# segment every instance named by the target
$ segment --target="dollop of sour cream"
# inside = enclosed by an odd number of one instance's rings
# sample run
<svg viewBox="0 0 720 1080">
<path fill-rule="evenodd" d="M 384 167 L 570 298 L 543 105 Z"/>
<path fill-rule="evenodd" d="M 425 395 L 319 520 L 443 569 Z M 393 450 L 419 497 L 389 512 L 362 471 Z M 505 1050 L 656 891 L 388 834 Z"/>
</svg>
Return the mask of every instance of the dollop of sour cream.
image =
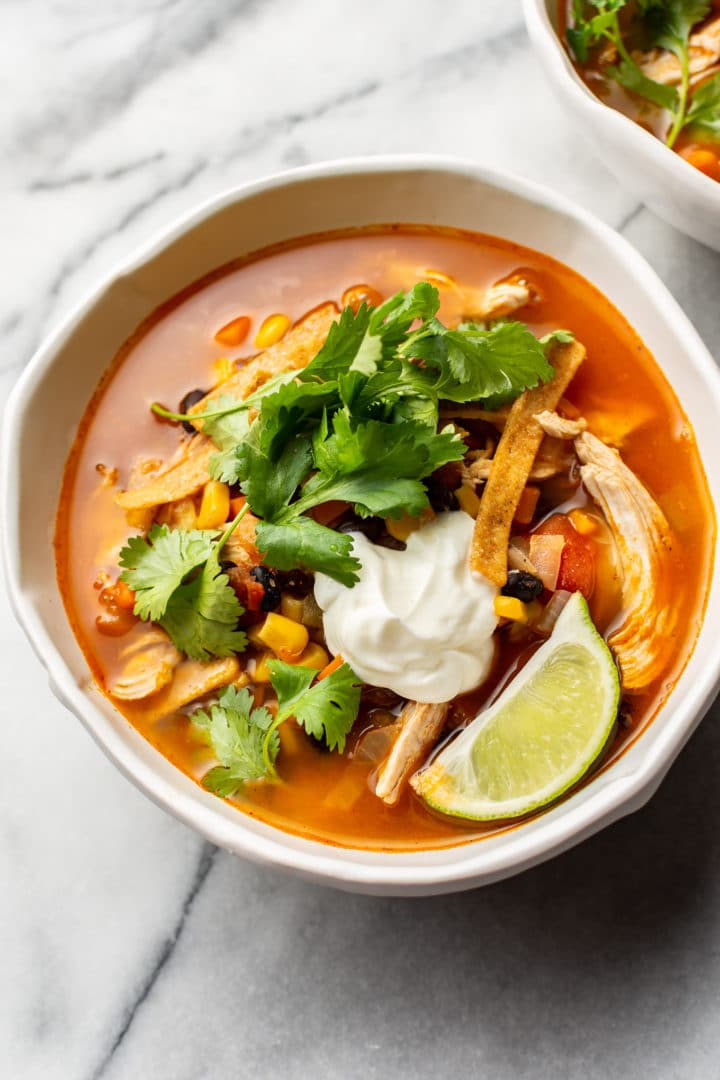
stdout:
<svg viewBox="0 0 720 1080">
<path fill-rule="evenodd" d="M 493 635 L 497 622 L 493 607 L 497 588 L 470 571 L 469 554 L 474 521 L 462 511 L 444 513 L 409 536 L 404 552 L 373 545 L 363 534 L 353 533 L 354 554 L 361 562 L 360 581 L 351 589 L 320 573 L 315 576 L 315 597 L 324 614 L 325 639 L 334 654 L 340 653 L 360 678 L 370 684 L 391 689 L 402 697 L 429 703 L 445 702 L 480 685 L 487 675 L 494 655 Z"/>
</svg>

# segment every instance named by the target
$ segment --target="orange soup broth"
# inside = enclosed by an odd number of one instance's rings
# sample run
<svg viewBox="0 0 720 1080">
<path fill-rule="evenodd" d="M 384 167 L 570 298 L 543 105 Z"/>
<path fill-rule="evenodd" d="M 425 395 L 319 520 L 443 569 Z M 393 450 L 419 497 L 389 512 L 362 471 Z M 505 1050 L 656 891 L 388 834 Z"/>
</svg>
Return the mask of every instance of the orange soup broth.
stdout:
<svg viewBox="0 0 720 1080">
<path fill-rule="evenodd" d="M 673 550 L 673 601 L 679 612 L 674 663 L 653 686 L 632 698 L 629 722 L 619 729 L 604 761 L 612 760 L 654 715 L 671 690 L 687 660 L 700 625 L 712 558 L 714 526 L 702 468 L 690 427 L 675 396 L 647 349 L 617 310 L 586 279 L 550 257 L 494 237 L 436 228 L 397 226 L 352 231 L 307 238 L 231 264 L 182 292 L 148 319 L 121 350 L 85 412 L 67 467 L 57 518 L 56 547 L 59 583 L 69 618 L 98 685 L 103 689 L 116 670 L 123 640 L 98 633 L 95 620 L 100 610 L 94 580 L 102 571 L 117 577 L 118 551 L 132 531 L 112 498 L 117 489 L 101 481 L 97 465 L 118 468 L 117 485 L 125 487 L 132 462 L 141 456 L 168 459 L 178 447 L 179 428 L 159 421 L 149 410 L 156 400 L 174 409 L 189 390 L 213 385 L 212 364 L 224 355 L 236 359 L 253 355 L 253 337 L 265 316 L 282 311 L 295 320 L 320 303 L 340 299 L 345 289 L 362 281 L 386 297 L 421 280 L 429 269 L 441 271 L 457 281 L 483 288 L 520 269 L 539 289 L 540 298 L 517 314 L 539 335 L 562 326 L 574 332 L 589 352 L 566 397 L 585 415 L 628 418 L 639 423 L 622 444 L 623 457 L 658 499 L 678 538 Z M 278 783 L 252 783 L 234 800 L 241 811 L 280 828 L 331 844 L 382 850 L 446 847 L 498 832 L 498 826 L 466 825 L 430 812 L 409 792 L 390 810 L 371 792 L 373 766 L 352 758 L 353 745 L 369 720 L 361 714 L 344 756 L 321 751 L 291 723 L 283 726 Z M 147 723 L 141 703 L 120 705 L 125 717 L 163 754 L 198 783 L 212 763 L 209 750 L 185 714 Z M 532 650 L 506 642 L 501 645 L 492 675 L 480 690 L 457 702 L 453 716 L 461 722 L 493 697 Z M 216 331 L 240 314 L 252 319 L 251 333 L 241 347 L 230 351 L 213 341 Z M 458 317 L 458 302 L 450 291 L 444 291 L 440 318 Z M 612 628 L 598 594 L 590 605 L 603 630 Z M 580 487 L 571 505 L 584 505 L 586 498 Z"/>
</svg>

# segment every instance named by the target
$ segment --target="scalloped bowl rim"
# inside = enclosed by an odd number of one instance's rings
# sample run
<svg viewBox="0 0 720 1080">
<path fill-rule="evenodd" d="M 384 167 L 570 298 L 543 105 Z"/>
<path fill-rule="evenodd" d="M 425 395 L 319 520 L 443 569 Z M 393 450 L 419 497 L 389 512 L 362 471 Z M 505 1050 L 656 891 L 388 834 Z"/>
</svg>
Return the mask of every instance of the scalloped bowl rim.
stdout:
<svg viewBox="0 0 720 1080">
<path fill-rule="evenodd" d="M 687 184 L 699 196 L 716 204 L 720 215 L 720 184 L 683 161 L 677 154 L 656 137 L 624 114 L 602 102 L 587 86 L 578 75 L 550 19 L 548 5 L 556 0 L 522 0 L 525 18 L 532 41 L 538 43 L 542 40 L 544 58 L 550 65 L 557 83 L 570 93 L 577 106 L 584 111 L 590 123 L 595 122 L 613 129 L 621 137 L 635 142 L 653 166 L 670 172 L 679 183 Z"/>
<path fill-rule="evenodd" d="M 188 230 L 236 201 L 286 186 L 324 178 L 416 171 L 455 175 L 507 193 L 538 209 L 560 214 L 599 241 L 614 259 L 621 259 L 657 306 L 670 312 L 684 350 L 720 413 L 720 373 L 691 323 L 647 262 L 617 233 L 571 201 L 535 183 L 450 156 L 392 155 L 337 160 L 280 173 L 235 187 L 209 199 L 154 237 L 79 304 L 39 347 L 13 389 L 6 408 L 0 448 L 0 487 L 3 491 L 2 550 L 9 595 L 14 612 L 48 674 L 52 691 L 80 721 L 120 770 L 159 805 L 227 851 L 347 890 L 379 894 L 412 895 L 457 891 L 506 877 L 561 852 L 647 802 L 712 700 L 720 684 L 720 657 L 703 669 L 699 677 L 678 687 L 663 710 L 672 709 L 672 723 L 657 726 L 640 763 L 627 772 L 620 757 L 607 771 L 554 808 L 495 837 L 443 849 L 383 852 L 331 845 L 293 835 L 257 822 L 208 793 L 154 751 L 149 763 L 146 742 L 129 723 L 122 736 L 73 677 L 20 578 L 19 508 L 21 469 L 17 454 L 25 407 L 51 367 L 61 345 L 114 282 L 134 272 Z M 694 651 L 698 651 L 711 607 L 719 606 L 720 584 L 711 583 L 705 617 Z M 709 475 L 713 462 L 704 461 Z"/>
</svg>

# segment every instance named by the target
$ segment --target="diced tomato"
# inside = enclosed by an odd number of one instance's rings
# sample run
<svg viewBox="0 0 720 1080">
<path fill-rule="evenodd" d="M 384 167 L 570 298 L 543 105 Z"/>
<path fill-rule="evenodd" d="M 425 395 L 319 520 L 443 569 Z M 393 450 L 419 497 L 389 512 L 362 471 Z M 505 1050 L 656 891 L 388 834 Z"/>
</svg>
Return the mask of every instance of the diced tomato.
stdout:
<svg viewBox="0 0 720 1080">
<path fill-rule="evenodd" d="M 566 590 L 570 592 L 580 591 L 588 600 L 592 594 L 595 581 L 595 567 L 594 546 L 592 540 L 578 532 L 566 514 L 555 514 L 540 524 L 533 532 L 538 535 L 560 535 L 565 540 L 556 587 L 559 590 Z"/>
<path fill-rule="evenodd" d="M 341 500 L 332 500 L 314 507 L 311 511 L 311 515 L 318 524 L 327 526 L 331 524 L 343 515 L 349 509 L 350 504 Z"/>
</svg>

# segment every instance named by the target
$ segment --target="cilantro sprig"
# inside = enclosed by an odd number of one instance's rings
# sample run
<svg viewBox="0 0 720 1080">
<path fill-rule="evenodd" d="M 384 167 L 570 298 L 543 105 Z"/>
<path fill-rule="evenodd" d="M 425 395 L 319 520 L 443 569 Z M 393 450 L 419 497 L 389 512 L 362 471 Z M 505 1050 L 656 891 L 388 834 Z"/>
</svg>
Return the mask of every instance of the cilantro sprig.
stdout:
<svg viewBox="0 0 720 1080">
<path fill-rule="evenodd" d="M 542 344 L 519 322 L 504 322 L 493 325 L 465 324 L 451 330 L 438 319 L 439 291 L 427 282 L 420 282 L 407 292 L 400 292 L 376 308 L 363 304 L 356 312 L 348 306 L 332 326 L 320 351 L 302 371 L 291 373 L 254 400 L 260 415 L 249 425 L 246 411 L 251 400 L 219 399 L 212 410 L 194 415 L 221 451 L 211 460 L 210 469 L 215 478 L 240 485 L 258 519 L 257 542 L 266 564 L 280 570 L 299 566 L 327 574 L 352 587 L 361 564 L 352 556 L 352 539 L 316 523 L 308 514 L 320 504 L 337 499 L 351 504 L 358 516 L 400 517 L 403 513 L 418 514 L 429 505 L 424 480 L 441 465 L 462 459 L 466 447 L 451 425 L 438 431 L 440 401 L 483 401 L 493 408 L 554 375 Z"/>
<path fill-rule="evenodd" d="M 567 29 L 567 38 L 574 56 L 582 64 L 588 60 L 590 49 L 604 42 L 610 42 L 618 52 L 618 63 L 605 68 L 605 74 L 633 93 L 668 111 L 671 115 L 671 123 L 665 143 L 671 148 L 681 131 L 688 125 L 698 126 L 705 133 L 716 137 L 720 126 L 720 83 L 707 89 L 703 85 L 690 96 L 690 36 L 694 27 L 707 17 L 711 9 L 710 0 L 636 0 L 633 6 L 629 0 L 573 0 L 573 25 Z M 681 69 L 678 88 L 650 79 L 629 53 L 619 15 L 625 9 L 634 10 L 637 17 L 632 25 L 648 44 L 670 51 L 677 57 Z M 716 83 L 717 75 L 709 82 Z"/>
<path fill-rule="evenodd" d="M 120 551 L 119 562 L 124 569 L 120 577 L 136 594 L 134 612 L 141 619 L 156 622 L 166 631 L 177 648 L 191 658 L 202 661 L 244 651 L 247 645 L 246 634 L 236 626 L 244 610 L 220 565 L 220 554 L 223 546 L 247 510 L 247 504 L 221 535 L 217 531 L 171 529 L 166 525 L 154 525 L 146 537 L 132 537 Z"/>
<path fill-rule="evenodd" d="M 192 713 L 192 722 L 206 733 L 219 764 L 211 769 L 203 779 L 204 787 L 223 797 L 232 796 L 247 782 L 275 776 L 275 763 L 280 747 L 278 727 L 292 715 L 310 736 L 324 740 L 330 750 L 344 751 L 347 736 L 357 718 L 361 690 L 360 683 L 346 662 L 322 680 L 312 685 L 317 675 L 316 670 L 277 661 L 269 661 L 272 685 L 279 701 L 275 717 L 266 707 L 253 707 L 253 697 L 248 689 L 238 690 L 231 686 L 221 692 L 217 703 Z"/>
</svg>

